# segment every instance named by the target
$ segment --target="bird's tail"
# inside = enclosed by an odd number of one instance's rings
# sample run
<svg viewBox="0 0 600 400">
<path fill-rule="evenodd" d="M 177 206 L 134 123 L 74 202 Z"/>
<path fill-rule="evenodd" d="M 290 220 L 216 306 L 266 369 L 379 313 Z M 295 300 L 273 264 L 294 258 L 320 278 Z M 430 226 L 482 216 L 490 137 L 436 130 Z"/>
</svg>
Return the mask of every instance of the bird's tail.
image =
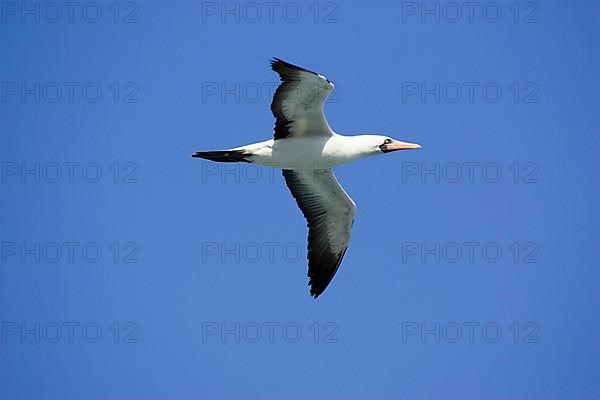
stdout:
<svg viewBox="0 0 600 400">
<path fill-rule="evenodd" d="M 221 151 L 217 151 L 195 152 L 191 157 L 206 159 L 217 162 L 252 162 L 246 158 L 250 155 L 244 150 L 225 150 Z"/>
</svg>

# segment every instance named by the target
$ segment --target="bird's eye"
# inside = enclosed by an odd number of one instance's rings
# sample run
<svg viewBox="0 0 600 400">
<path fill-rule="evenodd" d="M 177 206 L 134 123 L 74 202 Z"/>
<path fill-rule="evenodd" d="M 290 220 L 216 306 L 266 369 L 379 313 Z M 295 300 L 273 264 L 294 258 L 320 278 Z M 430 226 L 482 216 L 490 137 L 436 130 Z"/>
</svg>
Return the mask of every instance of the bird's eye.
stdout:
<svg viewBox="0 0 600 400">
<path fill-rule="evenodd" d="M 389 144 L 393 141 L 392 140 L 388 138 L 388 140 L 387 138 L 384 142 L 384 144 Z"/>
</svg>

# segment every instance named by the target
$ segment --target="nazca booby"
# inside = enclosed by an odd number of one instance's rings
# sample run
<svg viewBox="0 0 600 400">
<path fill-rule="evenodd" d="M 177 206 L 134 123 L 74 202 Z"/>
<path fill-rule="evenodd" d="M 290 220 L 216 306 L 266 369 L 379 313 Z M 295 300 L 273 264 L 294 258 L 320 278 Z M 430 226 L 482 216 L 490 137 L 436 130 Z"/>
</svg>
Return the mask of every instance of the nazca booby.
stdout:
<svg viewBox="0 0 600 400">
<path fill-rule="evenodd" d="M 421 145 L 401 141 L 380 135 L 366 135 L 346 136 L 335 133 L 328 124 L 323 112 L 325 101 L 334 88 L 334 84 L 321 74 L 291 64 L 275 57 L 271 62 L 272 69 L 279 74 L 281 82 L 274 94 L 271 110 L 275 118 L 274 139 L 221 151 L 196 152 L 191 156 L 219 162 L 247 162 L 281 169 L 287 185 L 307 221 L 308 227 L 308 275 L 311 295 L 316 298 L 323 293 L 337 271 L 348 246 L 355 214 L 355 204 L 342 187 L 333 174 L 332 167 L 347 163 L 366 156 L 388 153 L 400 150 L 419 149 Z"/>
</svg>

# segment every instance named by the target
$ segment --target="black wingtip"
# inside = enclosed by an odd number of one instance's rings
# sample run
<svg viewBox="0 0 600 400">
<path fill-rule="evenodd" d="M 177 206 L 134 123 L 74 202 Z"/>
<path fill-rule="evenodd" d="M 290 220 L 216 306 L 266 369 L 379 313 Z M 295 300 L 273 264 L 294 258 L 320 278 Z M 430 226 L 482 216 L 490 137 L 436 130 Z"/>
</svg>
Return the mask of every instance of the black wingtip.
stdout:
<svg viewBox="0 0 600 400">
<path fill-rule="evenodd" d="M 217 162 L 250 162 L 247 158 L 248 154 L 242 150 L 225 150 L 223 151 L 214 151 L 196 152 L 192 154 L 192 158 L 201 158 Z"/>
<path fill-rule="evenodd" d="M 272 70 L 276 71 L 280 68 L 284 67 L 293 68 L 299 68 L 279 58 L 275 57 L 273 57 L 270 61 L 270 63 Z"/>
<path fill-rule="evenodd" d="M 272 68 L 274 69 L 276 64 L 278 63 L 282 63 L 286 62 L 276 57 L 274 57 L 269 60 L 269 61 Z"/>
<path fill-rule="evenodd" d="M 318 73 L 293 64 L 286 61 L 277 57 L 273 57 L 271 61 L 271 68 L 278 73 L 280 68 L 288 68 L 303 71 L 317 75 L 318 75 Z"/>
<path fill-rule="evenodd" d="M 314 279 L 309 279 L 309 283 L 308 284 L 310 287 L 310 295 L 315 299 L 316 299 L 324 293 L 327 288 L 333 277 L 327 281 L 318 281 Z"/>
</svg>

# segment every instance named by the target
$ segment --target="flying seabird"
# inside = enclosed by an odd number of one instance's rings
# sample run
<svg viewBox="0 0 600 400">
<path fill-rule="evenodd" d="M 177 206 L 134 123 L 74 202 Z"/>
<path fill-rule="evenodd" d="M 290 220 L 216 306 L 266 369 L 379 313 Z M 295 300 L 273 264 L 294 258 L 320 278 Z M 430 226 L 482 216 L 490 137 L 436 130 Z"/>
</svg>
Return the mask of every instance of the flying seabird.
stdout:
<svg viewBox="0 0 600 400">
<path fill-rule="evenodd" d="M 275 118 L 274 139 L 226 150 L 197 152 L 191 156 L 219 162 L 247 162 L 281 169 L 287 185 L 308 223 L 308 274 L 311 295 L 316 299 L 326 289 L 339 267 L 348 246 L 355 214 L 355 204 L 342 187 L 333 174 L 332 167 L 347 163 L 366 156 L 382 154 L 400 150 L 421 148 L 418 144 L 399 141 L 386 136 L 376 135 L 366 135 L 346 136 L 335 133 L 328 124 L 323 112 L 325 101 L 334 88 L 334 84 L 321 74 L 291 64 L 275 57 L 271 62 L 272 69 L 279 74 L 281 82 L 274 94 L 271 110 Z"/>
</svg>

